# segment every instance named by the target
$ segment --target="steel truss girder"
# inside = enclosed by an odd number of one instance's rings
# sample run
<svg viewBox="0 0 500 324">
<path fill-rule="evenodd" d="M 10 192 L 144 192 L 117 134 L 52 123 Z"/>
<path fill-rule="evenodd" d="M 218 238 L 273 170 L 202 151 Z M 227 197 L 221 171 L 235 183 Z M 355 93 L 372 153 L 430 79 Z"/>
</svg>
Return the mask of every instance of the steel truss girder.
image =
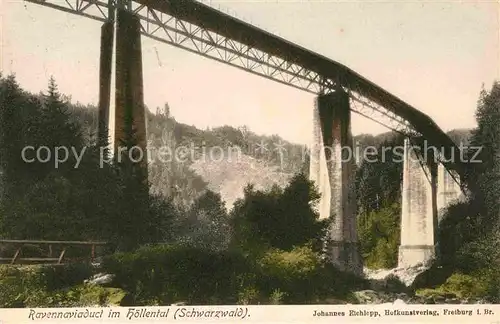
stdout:
<svg viewBox="0 0 500 324">
<path fill-rule="evenodd" d="M 340 85 L 330 78 L 325 78 L 317 73 L 306 68 L 289 62 L 284 59 L 267 53 L 195 25 L 133 1 L 127 0 L 24 0 L 26 1 L 82 16 L 103 22 L 114 19 L 112 12 L 113 7 L 119 7 L 134 13 L 141 19 L 141 33 L 150 38 L 229 65 L 266 78 L 315 94 L 321 94 L 335 91 Z M 343 87 L 350 97 L 352 111 L 376 122 L 394 131 L 411 136 L 418 135 L 413 126 L 386 107 L 381 106 L 363 96 L 352 84 L 349 88 Z"/>
</svg>

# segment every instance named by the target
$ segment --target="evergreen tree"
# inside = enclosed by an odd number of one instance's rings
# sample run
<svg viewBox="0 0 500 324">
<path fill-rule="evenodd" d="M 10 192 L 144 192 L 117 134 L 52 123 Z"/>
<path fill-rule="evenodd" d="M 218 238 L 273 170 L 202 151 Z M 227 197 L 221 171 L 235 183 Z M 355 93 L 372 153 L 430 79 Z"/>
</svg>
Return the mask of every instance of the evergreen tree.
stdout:
<svg viewBox="0 0 500 324">
<path fill-rule="evenodd" d="M 32 145 L 37 135 L 37 133 L 33 123 L 41 117 L 39 111 L 40 103 L 35 97 L 24 92 L 17 83 L 14 76 L 12 75 L 4 79 L 0 79 L 0 167 L 3 173 L 6 194 L 12 190 L 18 190 L 23 191 L 21 184 L 24 183 L 28 185 L 31 180 L 36 174 L 33 169 L 33 165 L 24 161 L 22 156 L 23 150 L 27 145 Z M 28 159 L 32 157 L 27 154 Z"/>
<path fill-rule="evenodd" d="M 5 151 L 5 168 L 7 172 L 9 188 L 8 199 L 1 205 L 5 216 L 2 220 L 2 232 L 10 238 L 55 239 L 69 238 L 78 239 L 83 237 L 86 219 L 80 207 L 81 188 L 70 181 L 66 170 L 73 169 L 74 163 L 70 158 L 71 167 L 55 168 L 53 157 L 47 164 L 36 160 L 30 162 L 22 161 L 21 157 L 22 149 L 28 145 L 35 149 L 45 145 L 53 155 L 55 146 L 64 146 L 68 149 L 75 148 L 81 148 L 81 140 L 77 125 L 70 122 L 64 110 L 66 105 L 60 99 L 54 80 L 50 80 L 48 95 L 41 102 L 32 96 L 21 91 L 12 76 L 6 82 L 2 98 L 4 103 L 2 107 L 2 122 L 8 132 L 2 134 L 2 147 Z"/>
<path fill-rule="evenodd" d="M 371 268 L 394 268 L 397 264 L 398 249 L 400 241 L 400 208 L 399 203 L 395 203 L 391 206 L 384 207 L 376 211 L 372 211 L 367 214 L 363 214 L 359 216 L 357 222 L 358 234 L 362 255 L 366 265 Z"/>
<path fill-rule="evenodd" d="M 84 147 L 84 140 L 82 134 L 80 125 L 71 121 L 68 109 L 69 103 L 64 101 L 57 89 L 55 80 L 52 76 L 49 81 L 47 93 L 42 95 L 38 118 L 30 120 L 29 124 L 34 131 L 33 138 L 30 139 L 31 145 L 38 149 L 42 147 L 48 148 L 50 152 L 50 158 L 47 162 L 42 162 L 37 159 L 32 165 L 34 173 L 37 179 L 41 180 L 49 174 L 55 172 L 61 176 L 68 177 L 75 173 L 75 167 L 77 167 L 77 163 L 74 152 L 81 153 Z M 56 147 L 68 152 L 68 159 L 64 162 L 58 165 L 56 171 L 55 156 Z M 43 151 L 42 158 L 48 158 L 46 151 Z"/>
<path fill-rule="evenodd" d="M 476 115 L 478 127 L 472 132 L 471 149 L 468 153 L 470 159 L 475 155 L 478 148 L 481 150 L 479 155 L 473 158 L 481 163 L 469 163 L 469 173 L 466 180 L 471 194 L 468 201 L 453 205 L 448 208 L 439 229 L 439 241 L 443 257 L 443 264 L 452 270 L 456 269 L 460 271 L 471 271 L 478 266 L 497 269 L 500 264 L 500 254 L 491 253 L 489 246 L 495 246 L 499 240 L 500 202 L 500 83 L 495 82 L 490 92 L 482 90 L 480 96 Z"/>
<path fill-rule="evenodd" d="M 142 159 L 139 160 L 140 155 L 133 155 L 134 152 L 138 153 L 138 150 L 133 150 L 138 146 L 137 131 L 134 126 L 133 107 L 125 107 L 123 130 L 124 138 L 120 139 L 119 147 L 124 149 L 119 149 L 115 154 L 115 163 L 120 176 L 120 189 L 122 194 L 120 198 L 117 202 L 121 207 L 121 218 L 117 225 L 115 241 L 119 250 L 124 251 L 129 251 L 134 249 L 142 244 L 150 241 L 147 230 L 150 222 L 150 204 L 148 175 L 146 171 L 147 161 L 146 152 L 142 152 L 143 154 Z"/>
<path fill-rule="evenodd" d="M 23 144 L 22 127 L 23 121 L 19 113 L 20 107 L 24 102 L 23 94 L 13 75 L 0 80 L 0 168 L 2 175 L 4 190 L 8 190 L 9 185 L 15 183 L 17 178 L 21 173 L 21 152 Z"/>
<path fill-rule="evenodd" d="M 395 136 L 382 142 L 376 149 L 376 154 L 367 156 L 362 162 L 356 173 L 356 186 L 357 186 L 359 213 L 366 215 L 374 211 L 378 211 L 383 208 L 392 206 L 395 203 L 399 203 L 401 196 L 402 168 L 402 162 L 395 148 L 402 147 L 403 139 L 401 136 Z"/>
<path fill-rule="evenodd" d="M 276 248 L 289 251 L 294 247 L 312 243 L 316 250 L 320 251 L 322 247 L 322 241 L 326 232 L 328 222 L 319 220 L 313 206 L 319 200 L 319 195 L 315 190 L 312 182 L 308 181 L 303 174 L 298 174 L 291 180 L 289 185 L 284 190 L 276 186 L 265 192 L 256 190 L 250 185 L 245 190 L 243 199 L 238 200 L 235 204 L 232 212 L 233 244 L 251 252 L 256 252 L 269 248 Z"/>
<path fill-rule="evenodd" d="M 40 138 L 43 139 L 42 144 L 52 148 L 59 146 L 64 146 L 68 147 L 73 146 L 80 149 L 83 145 L 81 130 L 79 125 L 72 122 L 68 111 L 68 103 L 63 100 L 61 95 L 58 91 L 55 79 L 52 76 L 49 81 L 47 94 L 43 94 L 42 121 L 44 128 Z"/>
<path fill-rule="evenodd" d="M 225 205 L 220 195 L 208 189 L 204 194 L 197 198 L 188 212 L 184 232 L 185 232 L 183 240 L 189 244 L 214 251 L 227 249 L 231 235 L 231 231 L 229 221 L 229 217 L 226 210 Z"/>
<path fill-rule="evenodd" d="M 401 200 L 402 164 L 400 152 L 395 151 L 397 147 L 401 148 L 403 143 L 403 137 L 393 134 L 385 139 L 377 148 L 376 154 L 362 157 L 360 166 L 356 174 L 357 199 L 359 208 L 357 222 L 361 252 L 369 267 L 381 268 L 388 268 L 396 266 L 397 261 L 400 230 L 400 215 L 401 211 L 400 204 Z M 370 140 L 375 144 L 375 139 Z"/>
<path fill-rule="evenodd" d="M 472 136 L 471 145 L 476 148 L 480 148 L 481 152 L 475 159 L 481 161 L 480 163 L 473 163 L 473 169 L 472 181 L 473 191 L 478 208 L 484 219 L 484 225 L 491 228 L 491 224 L 499 225 L 500 211 L 500 82 L 495 82 L 490 92 L 482 91 L 480 97 L 476 117 L 478 125 Z"/>
</svg>

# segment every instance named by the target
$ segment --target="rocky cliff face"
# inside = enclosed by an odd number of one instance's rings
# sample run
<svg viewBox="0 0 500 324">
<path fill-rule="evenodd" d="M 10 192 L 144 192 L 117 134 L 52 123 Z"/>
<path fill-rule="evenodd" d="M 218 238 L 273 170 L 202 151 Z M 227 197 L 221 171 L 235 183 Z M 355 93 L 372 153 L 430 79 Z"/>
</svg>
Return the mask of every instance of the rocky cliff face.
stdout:
<svg viewBox="0 0 500 324">
<path fill-rule="evenodd" d="M 208 189 L 220 193 L 228 209 L 232 207 L 234 202 L 239 198 L 243 197 L 243 189 L 249 184 L 254 184 L 256 189 L 262 190 L 267 189 L 274 185 L 282 187 L 286 186 L 293 175 L 293 173 L 284 172 L 280 167 L 244 154 L 239 155 L 234 154 L 225 156 L 221 159 L 216 159 L 206 156 L 194 162 L 191 166 L 192 170 L 206 181 Z"/>
</svg>

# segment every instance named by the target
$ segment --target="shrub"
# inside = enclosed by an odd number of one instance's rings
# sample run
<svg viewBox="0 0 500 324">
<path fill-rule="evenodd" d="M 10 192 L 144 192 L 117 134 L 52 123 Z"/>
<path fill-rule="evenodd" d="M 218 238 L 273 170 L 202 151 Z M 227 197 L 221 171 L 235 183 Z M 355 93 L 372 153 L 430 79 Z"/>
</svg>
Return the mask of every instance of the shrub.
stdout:
<svg viewBox="0 0 500 324">
<path fill-rule="evenodd" d="M 277 289 L 273 291 L 269 299 L 270 300 L 270 304 L 275 305 L 283 304 L 282 303 L 287 294 L 283 292 L 282 292 L 278 289 Z"/>
<path fill-rule="evenodd" d="M 475 240 L 464 245 L 456 254 L 457 263 L 459 270 L 468 273 L 481 269 L 492 268 L 497 268 L 500 264 L 500 253 L 498 246 L 500 243 L 500 236 L 496 233 L 492 233 L 488 235 Z"/>
<path fill-rule="evenodd" d="M 126 292 L 118 288 L 106 288 L 96 285 L 82 285 L 80 291 L 79 306 L 117 306 L 121 304 L 122 300 L 126 295 Z"/>
<path fill-rule="evenodd" d="M 252 271 L 253 267 L 246 258 L 237 252 L 229 251 L 220 252 L 208 251 L 193 247 L 169 245 L 158 245 L 160 246 L 146 247 L 142 248 L 133 253 L 120 253 L 104 259 L 103 268 L 106 272 L 115 274 L 114 281 L 121 287 L 132 293 L 135 297 L 136 303 L 147 304 L 152 302 L 160 304 L 169 304 L 180 301 L 185 301 L 193 304 L 236 303 L 238 298 L 237 292 L 244 286 L 250 286 L 253 280 Z"/>
<path fill-rule="evenodd" d="M 369 213 L 361 214 L 357 219 L 357 226 L 359 233 L 359 240 L 361 244 L 361 251 L 367 267 L 376 269 L 385 268 L 391 268 L 397 265 L 398 248 L 399 244 L 400 228 L 399 220 L 400 210 L 399 204 L 392 205 Z"/>
<path fill-rule="evenodd" d="M 259 264 L 261 276 L 259 283 L 262 291 L 268 295 L 272 295 L 277 291 L 283 292 L 280 299 L 287 303 L 309 303 L 330 296 L 345 297 L 353 288 L 362 286 L 365 281 L 351 274 L 341 272 L 332 265 L 321 260 L 318 254 L 313 251 L 309 246 L 304 247 L 296 247 L 291 252 L 287 252 L 278 250 L 271 250 L 260 260 Z"/>
<path fill-rule="evenodd" d="M 488 288 L 486 283 L 483 278 L 479 278 L 464 274 L 459 273 L 455 273 L 447 279 L 447 281 L 441 286 L 441 290 L 448 292 L 453 293 L 462 298 L 483 297 L 487 295 Z"/>
<path fill-rule="evenodd" d="M 125 295 L 124 291 L 114 288 L 106 288 L 99 286 L 82 284 L 84 275 L 90 269 L 83 265 L 77 265 L 50 267 L 32 266 L 15 267 L 4 265 L 0 267 L 0 307 L 74 307 L 118 305 Z"/>
<path fill-rule="evenodd" d="M 106 288 L 96 285 L 83 284 L 70 288 L 53 291 L 39 290 L 35 294 L 31 293 L 24 301 L 25 307 L 95 307 L 118 306 L 125 295 L 123 290 L 115 288 Z"/>
<path fill-rule="evenodd" d="M 69 264 L 61 266 L 45 266 L 40 268 L 40 278 L 43 282 L 41 283 L 48 291 L 61 289 L 81 284 L 87 279 L 91 277 L 94 274 L 95 270 L 91 264 L 85 263 L 79 263 L 77 264 Z"/>
<path fill-rule="evenodd" d="M 260 294 L 259 290 L 255 287 L 251 286 L 247 287 L 243 287 L 241 291 L 238 294 L 238 304 L 245 305 L 254 304 L 258 304 L 259 301 L 261 297 Z"/>
<path fill-rule="evenodd" d="M 448 278 L 444 284 L 433 289 L 422 289 L 417 292 L 417 294 L 425 296 L 431 296 L 447 294 L 452 294 L 457 296 L 460 298 L 480 298 L 493 303 L 497 303 L 500 299 L 500 275 L 497 271 L 485 270 L 483 269 L 471 274 L 455 273 Z"/>
<path fill-rule="evenodd" d="M 286 292 L 289 301 L 295 301 L 309 299 L 314 295 L 316 289 L 314 280 L 320 266 L 320 261 L 316 254 L 306 247 L 300 247 L 288 252 L 273 249 L 266 253 L 259 263 L 261 273 L 260 284 L 268 296 L 276 290 Z"/>
<path fill-rule="evenodd" d="M 25 305 L 23 304 L 25 293 L 25 287 L 21 284 L 23 284 L 21 276 L 22 274 L 19 268 L 2 265 L 0 268 L 0 307 L 5 308 L 22 307 Z"/>
</svg>

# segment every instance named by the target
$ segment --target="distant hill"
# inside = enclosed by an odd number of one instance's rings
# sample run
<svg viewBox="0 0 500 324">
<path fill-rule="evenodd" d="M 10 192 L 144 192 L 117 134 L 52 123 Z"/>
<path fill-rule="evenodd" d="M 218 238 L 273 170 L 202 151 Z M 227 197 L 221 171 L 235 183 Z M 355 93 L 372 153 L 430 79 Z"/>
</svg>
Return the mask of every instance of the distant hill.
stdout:
<svg viewBox="0 0 500 324">
<path fill-rule="evenodd" d="M 447 133 L 450 138 L 458 145 L 460 146 L 460 142 L 461 144 L 462 142 L 463 146 L 467 146 L 470 142 L 472 131 L 471 129 L 455 129 L 448 132 Z"/>
</svg>

